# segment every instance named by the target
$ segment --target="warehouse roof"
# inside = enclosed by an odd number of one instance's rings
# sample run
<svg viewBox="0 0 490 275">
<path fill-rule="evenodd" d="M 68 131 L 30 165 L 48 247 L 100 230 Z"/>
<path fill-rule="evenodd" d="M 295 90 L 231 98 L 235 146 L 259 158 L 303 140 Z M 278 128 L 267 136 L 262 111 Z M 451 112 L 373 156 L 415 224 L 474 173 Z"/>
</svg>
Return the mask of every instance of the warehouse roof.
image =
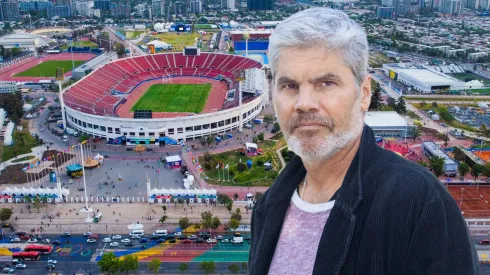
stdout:
<svg viewBox="0 0 490 275">
<path fill-rule="evenodd" d="M 394 127 L 401 126 L 405 127 L 407 123 L 406 119 L 394 111 L 379 111 L 375 112 L 366 112 L 365 117 L 365 122 L 368 126 L 373 127 Z"/>
</svg>

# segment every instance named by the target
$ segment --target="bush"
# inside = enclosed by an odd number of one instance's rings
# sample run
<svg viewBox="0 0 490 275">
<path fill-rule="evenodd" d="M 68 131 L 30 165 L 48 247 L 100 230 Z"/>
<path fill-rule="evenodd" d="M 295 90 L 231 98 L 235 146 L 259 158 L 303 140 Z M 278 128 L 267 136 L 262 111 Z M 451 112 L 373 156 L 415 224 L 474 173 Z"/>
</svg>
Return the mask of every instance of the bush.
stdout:
<svg viewBox="0 0 490 275">
<path fill-rule="evenodd" d="M 438 107 L 438 103 L 436 102 L 432 102 L 432 107 L 438 108 L 436 107 Z"/>
<path fill-rule="evenodd" d="M 245 171 L 247 167 L 246 166 L 244 163 L 238 163 L 237 165 L 237 169 L 240 173 L 241 172 Z"/>
<path fill-rule="evenodd" d="M 236 174 L 235 173 L 234 171 L 230 169 L 229 172 L 230 177 L 232 177 Z"/>
<path fill-rule="evenodd" d="M 211 168 L 212 168 L 210 163 L 206 162 L 203 164 L 204 169 L 207 170 L 211 170 Z"/>
<path fill-rule="evenodd" d="M 208 152 L 206 151 L 204 154 L 204 160 L 209 162 L 210 161 L 213 159 L 212 155 Z"/>
<path fill-rule="evenodd" d="M 259 166 L 263 166 L 264 165 L 264 161 L 260 160 L 257 160 L 256 164 Z"/>
<path fill-rule="evenodd" d="M 265 140 L 264 139 L 264 133 L 260 133 L 258 136 L 258 139 L 261 141 Z"/>
</svg>

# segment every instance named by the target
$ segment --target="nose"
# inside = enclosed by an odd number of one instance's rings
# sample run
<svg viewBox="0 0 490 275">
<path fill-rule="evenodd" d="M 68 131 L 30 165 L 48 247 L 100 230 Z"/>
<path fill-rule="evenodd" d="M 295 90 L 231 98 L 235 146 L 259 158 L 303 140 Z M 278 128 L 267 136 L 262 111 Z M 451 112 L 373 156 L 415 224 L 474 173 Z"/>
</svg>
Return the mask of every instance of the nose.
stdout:
<svg viewBox="0 0 490 275">
<path fill-rule="evenodd" d="M 297 95 L 297 99 L 295 105 L 295 111 L 299 113 L 313 112 L 317 112 L 319 109 L 319 101 L 316 97 L 313 88 L 305 87 L 299 89 L 299 91 Z"/>
</svg>

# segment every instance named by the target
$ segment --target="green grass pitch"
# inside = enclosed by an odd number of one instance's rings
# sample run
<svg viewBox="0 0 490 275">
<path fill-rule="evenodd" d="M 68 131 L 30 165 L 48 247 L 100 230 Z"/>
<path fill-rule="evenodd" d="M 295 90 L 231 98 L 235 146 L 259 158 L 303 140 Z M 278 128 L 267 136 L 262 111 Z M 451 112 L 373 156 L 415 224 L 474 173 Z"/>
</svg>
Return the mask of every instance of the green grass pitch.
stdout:
<svg viewBox="0 0 490 275">
<path fill-rule="evenodd" d="M 211 84 L 155 84 L 150 86 L 143 96 L 132 106 L 131 111 L 140 110 L 150 110 L 154 112 L 180 112 L 201 113 L 207 100 L 211 88 Z"/>
<path fill-rule="evenodd" d="M 20 77 L 56 77 L 56 68 L 63 68 L 65 73 L 66 73 L 72 70 L 72 60 L 59 60 L 61 61 L 52 60 L 50 61 L 46 61 L 39 64 L 15 75 L 15 76 Z M 74 62 L 75 68 L 80 65 L 86 62 L 86 61 L 75 60 Z"/>
</svg>

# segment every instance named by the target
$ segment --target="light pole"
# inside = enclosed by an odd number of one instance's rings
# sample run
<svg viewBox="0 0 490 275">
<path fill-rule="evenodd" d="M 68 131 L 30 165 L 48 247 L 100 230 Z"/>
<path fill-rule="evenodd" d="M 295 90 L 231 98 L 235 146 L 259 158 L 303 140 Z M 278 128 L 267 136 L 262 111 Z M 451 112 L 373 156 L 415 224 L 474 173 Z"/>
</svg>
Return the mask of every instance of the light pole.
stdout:
<svg viewBox="0 0 490 275">
<path fill-rule="evenodd" d="M 85 202 L 85 206 L 86 204 L 84 211 L 81 212 L 87 212 L 87 216 L 86 223 L 88 223 L 92 221 L 91 217 L 90 219 L 90 214 L 92 211 L 93 210 L 88 207 L 88 199 L 87 192 L 86 181 L 84 165 L 83 146 L 84 142 L 80 143 L 81 158 L 82 170 L 83 182 L 84 186 Z"/>
</svg>

